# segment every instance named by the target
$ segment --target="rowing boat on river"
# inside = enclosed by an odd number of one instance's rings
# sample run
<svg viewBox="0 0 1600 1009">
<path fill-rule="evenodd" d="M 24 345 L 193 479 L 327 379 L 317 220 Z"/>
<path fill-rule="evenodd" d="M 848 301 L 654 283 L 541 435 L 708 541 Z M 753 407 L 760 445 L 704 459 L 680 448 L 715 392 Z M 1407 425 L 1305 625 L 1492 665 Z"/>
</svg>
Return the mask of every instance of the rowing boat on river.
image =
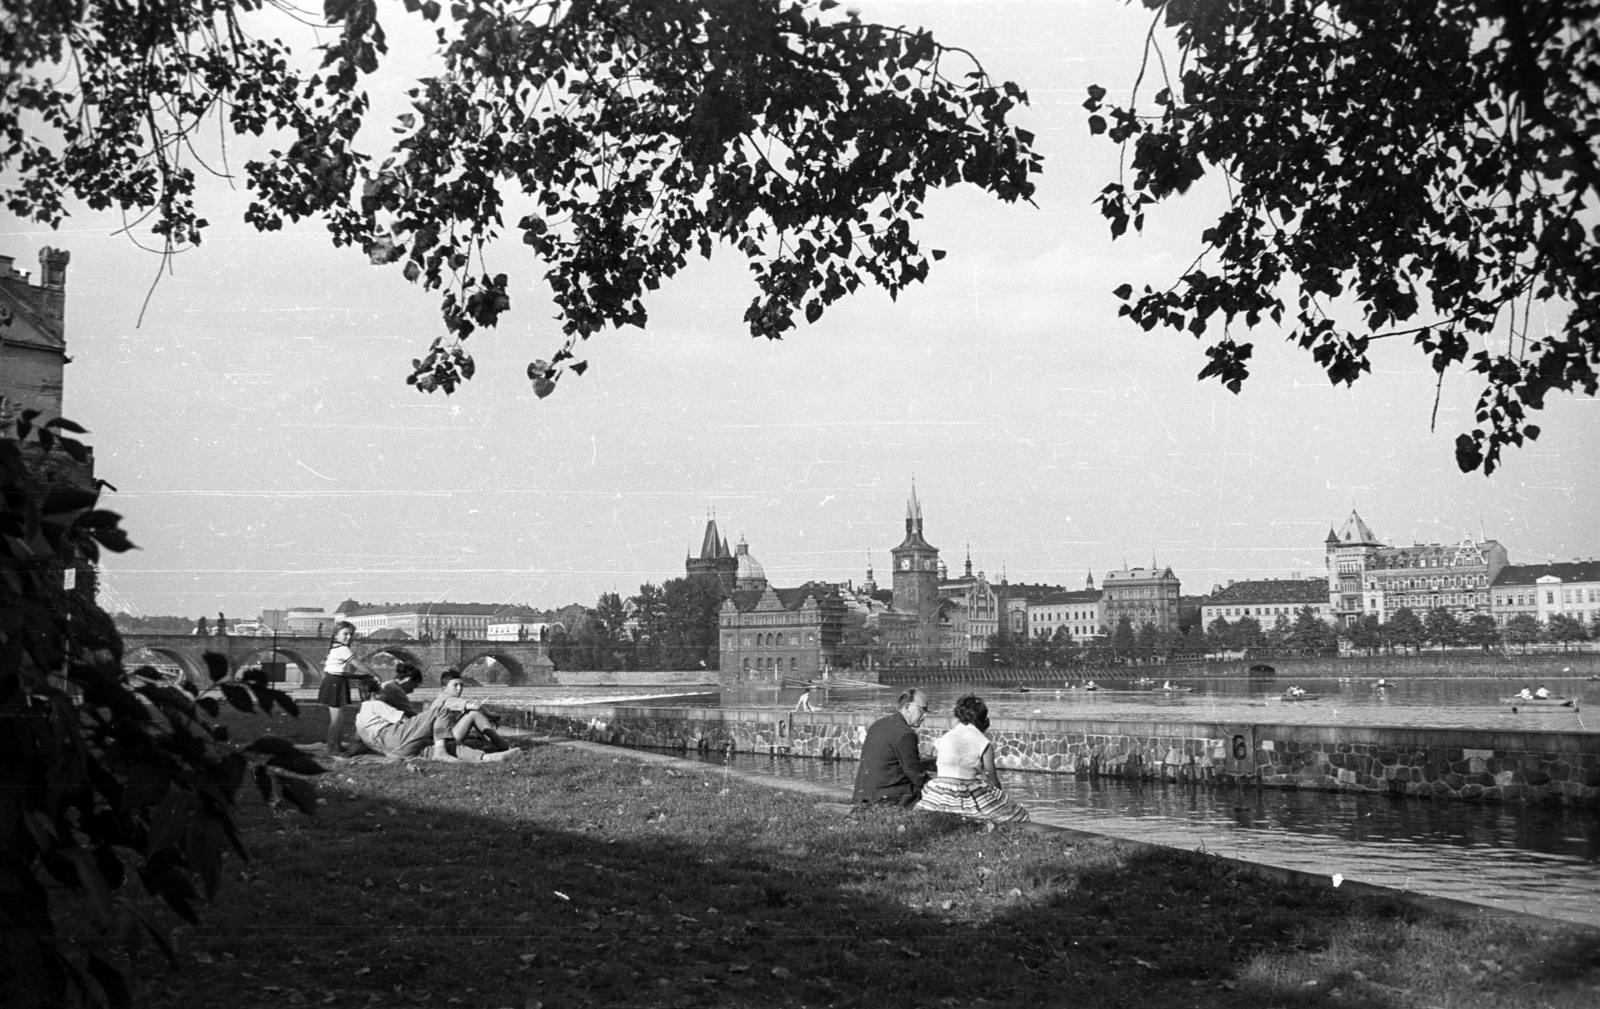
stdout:
<svg viewBox="0 0 1600 1009">
<path fill-rule="evenodd" d="M 1281 700 L 1286 702 L 1313 701 L 1321 699 L 1322 694 L 1318 693 L 1302 693 L 1298 694 L 1286 693 L 1281 696 Z"/>
<path fill-rule="evenodd" d="M 1523 708 L 1532 709 L 1563 709 L 1575 711 L 1578 709 L 1578 699 L 1574 698 L 1555 697 L 1543 698 L 1523 698 L 1519 696 L 1501 697 L 1499 703 L 1512 706 L 1514 710 Z"/>
</svg>

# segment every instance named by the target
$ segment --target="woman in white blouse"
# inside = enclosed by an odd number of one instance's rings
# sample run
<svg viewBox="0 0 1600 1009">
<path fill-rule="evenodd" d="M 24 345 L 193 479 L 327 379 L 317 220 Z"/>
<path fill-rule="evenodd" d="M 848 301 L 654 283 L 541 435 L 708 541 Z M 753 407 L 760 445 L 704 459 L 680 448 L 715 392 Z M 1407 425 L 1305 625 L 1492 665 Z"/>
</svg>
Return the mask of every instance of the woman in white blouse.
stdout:
<svg viewBox="0 0 1600 1009">
<path fill-rule="evenodd" d="M 968 694 L 958 700 L 952 713 L 958 724 L 934 742 L 937 755 L 937 776 L 929 780 L 916 807 L 920 810 L 951 813 L 992 823 L 1019 823 L 1029 820 L 1028 811 L 1005 794 L 999 781 L 992 743 L 985 734 L 989 724 L 987 706 L 979 696 Z"/>
</svg>

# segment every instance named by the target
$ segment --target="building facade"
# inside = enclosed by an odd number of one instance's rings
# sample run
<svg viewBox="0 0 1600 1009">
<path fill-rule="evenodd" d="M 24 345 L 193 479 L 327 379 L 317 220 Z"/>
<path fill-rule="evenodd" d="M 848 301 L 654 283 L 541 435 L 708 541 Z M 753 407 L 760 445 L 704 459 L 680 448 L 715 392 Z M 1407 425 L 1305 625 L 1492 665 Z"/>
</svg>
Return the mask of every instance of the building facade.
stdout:
<svg viewBox="0 0 1600 1009">
<path fill-rule="evenodd" d="M 1029 606 L 1027 612 L 1027 625 L 1030 636 L 1051 638 L 1063 627 L 1075 643 L 1084 643 L 1101 636 L 1106 626 L 1103 613 L 1103 591 L 1093 588 L 1091 576 L 1088 588 L 1076 591 L 1061 591 L 1048 594 Z"/>
<path fill-rule="evenodd" d="M 336 618 L 327 613 L 320 607 L 290 607 L 286 609 L 262 609 L 259 619 L 269 633 L 296 635 L 314 635 L 331 634 L 333 624 Z"/>
<path fill-rule="evenodd" d="M 521 605 L 507 605 L 499 608 L 491 616 L 486 628 L 486 639 L 493 641 L 544 641 L 554 629 L 565 627 L 559 622 L 555 621 L 552 614 Z"/>
<path fill-rule="evenodd" d="M 0 438 L 16 440 L 16 422 L 24 411 L 36 411 L 35 428 L 62 415 L 66 364 L 70 362 L 65 347 L 66 272 L 71 253 L 47 247 L 39 250 L 40 284 L 34 285 L 26 272 L 15 269 L 12 256 L 0 256 Z M 93 449 L 89 447 L 81 461 L 62 451 L 46 451 L 31 439 L 20 448 L 31 476 L 43 491 L 73 490 L 96 492 Z M 90 604 L 96 599 L 98 569 L 80 554 L 70 560 L 58 558 L 65 587 Z"/>
<path fill-rule="evenodd" d="M 40 284 L 34 285 L 27 273 L 15 269 L 13 256 L 0 256 L 0 378 L 0 424 L 9 428 L 23 410 L 39 410 L 39 422 L 61 416 L 64 387 L 64 370 L 68 360 L 65 348 L 65 284 L 70 252 L 45 247 L 39 252 Z"/>
<path fill-rule="evenodd" d="M 971 662 L 973 656 L 988 650 L 990 638 L 999 630 L 1001 610 L 1000 597 L 996 587 L 988 582 L 983 570 L 974 573 L 969 553 L 965 563 L 963 575 L 955 579 L 946 578 L 939 583 L 938 591 L 942 599 L 947 600 L 961 611 L 952 620 L 961 625 L 961 640 L 951 645 L 952 658 L 959 664 Z"/>
<path fill-rule="evenodd" d="M 1177 632 L 1180 621 L 1180 581 L 1169 566 L 1159 570 L 1153 566 L 1107 572 L 1102 582 L 1104 625 L 1108 630 L 1115 630 L 1123 617 L 1127 617 L 1135 629 L 1151 623 L 1159 630 Z"/>
<path fill-rule="evenodd" d="M 1347 625 L 1366 612 L 1364 575 L 1369 562 L 1385 545 L 1380 542 L 1356 512 L 1352 511 L 1339 531 L 1335 533 L 1331 527 L 1325 543 L 1325 562 L 1329 609 L 1338 623 Z"/>
<path fill-rule="evenodd" d="M 1201 603 L 1201 627 L 1208 628 L 1218 619 L 1224 619 L 1231 623 L 1248 616 L 1257 620 L 1263 628 L 1271 628 L 1281 616 L 1293 621 L 1303 609 L 1309 608 L 1321 619 L 1330 624 L 1340 622 L 1341 618 L 1335 607 L 1335 593 L 1330 592 L 1329 583 L 1323 579 L 1269 579 L 1231 582 L 1227 587 L 1217 589 Z"/>
<path fill-rule="evenodd" d="M 817 583 L 809 583 L 793 589 L 776 589 L 767 584 L 758 589 L 737 589 L 725 600 L 719 613 L 720 671 L 724 682 L 780 682 L 784 677 L 813 678 L 831 666 L 843 635 L 845 604 L 836 587 Z"/>
<path fill-rule="evenodd" d="M 1386 623 L 1396 611 L 1406 607 L 1419 615 L 1440 607 L 1463 621 L 1477 614 L 1491 614 L 1491 587 L 1507 564 L 1507 550 L 1495 540 L 1476 542 L 1466 539 L 1457 544 L 1417 544 L 1407 547 L 1381 547 L 1367 559 L 1363 577 L 1364 612 Z"/>
<path fill-rule="evenodd" d="M 452 637 L 483 640 L 488 638 L 488 629 L 496 614 L 503 609 L 503 604 L 486 604 L 441 602 L 390 604 L 362 604 L 350 598 L 336 608 L 333 619 L 347 621 L 354 625 L 359 636 L 364 636 L 383 631 L 397 631 L 416 639 Z"/>
<path fill-rule="evenodd" d="M 1542 624 L 1548 624 L 1552 616 L 1561 615 L 1568 616 L 1584 624 L 1593 637 L 1600 629 L 1600 562 L 1590 559 L 1532 565 L 1506 565 L 1499 572 L 1490 587 L 1492 616 L 1501 627 L 1518 615 L 1529 615 Z"/>
</svg>

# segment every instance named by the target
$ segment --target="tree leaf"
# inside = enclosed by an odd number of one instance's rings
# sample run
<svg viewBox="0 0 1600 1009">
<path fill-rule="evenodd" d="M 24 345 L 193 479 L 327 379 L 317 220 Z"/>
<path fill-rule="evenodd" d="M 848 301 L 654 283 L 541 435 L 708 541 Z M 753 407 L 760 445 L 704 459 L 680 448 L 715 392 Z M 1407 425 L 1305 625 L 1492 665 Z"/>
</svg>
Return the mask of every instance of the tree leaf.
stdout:
<svg viewBox="0 0 1600 1009">
<path fill-rule="evenodd" d="M 215 683 L 226 678 L 230 673 L 231 669 L 228 657 L 224 654 L 218 652 L 207 650 L 202 655 L 210 680 Z"/>
<path fill-rule="evenodd" d="M 317 810 L 315 790 L 311 785 L 302 779 L 285 777 L 281 775 L 273 776 L 285 799 L 306 815 L 315 815 Z"/>
</svg>

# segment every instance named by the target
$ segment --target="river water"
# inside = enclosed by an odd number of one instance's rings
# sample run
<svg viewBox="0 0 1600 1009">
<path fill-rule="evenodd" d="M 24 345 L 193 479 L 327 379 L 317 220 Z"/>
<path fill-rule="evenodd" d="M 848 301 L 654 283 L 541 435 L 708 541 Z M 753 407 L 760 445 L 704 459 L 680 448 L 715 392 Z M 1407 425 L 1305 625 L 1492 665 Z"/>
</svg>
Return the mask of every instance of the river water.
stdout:
<svg viewBox="0 0 1600 1009">
<path fill-rule="evenodd" d="M 1378 690 L 1369 678 L 1278 680 L 1268 681 L 1222 678 L 1177 679 L 1174 684 L 1190 688 L 1190 693 L 1166 695 L 1126 683 L 1101 682 L 1101 686 L 1127 689 L 1092 691 L 1029 686 L 1026 692 L 989 685 L 942 685 L 926 688 L 934 715 L 947 713 L 959 695 L 973 691 L 984 698 L 992 717 L 1095 718 L 1125 720 L 1216 721 L 1255 723 L 1395 726 L 1600 732 L 1600 683 L 1573 676 L 1542 681 L 1552 695 L 1576 700 L 1573 708 L 1520 709 L 1515 713 L 1499 700 L 1533 684 L 1505 679 L 1409 678 Z M 867 712 L 889 708 L 901 688 L 827 687 L 813 689 L 812 704 L 823 710 Z M 721 705 L 742 707 L 793 706 L 799 689 L 748 688 L 721 693 Z M 1285 702 L 1281 696 L 1291 684 L 1319 696 L 1316 700 Z M 1585 709 L 1591 698 L 1596 705 L 1592 713 Z"/>
</svg>

